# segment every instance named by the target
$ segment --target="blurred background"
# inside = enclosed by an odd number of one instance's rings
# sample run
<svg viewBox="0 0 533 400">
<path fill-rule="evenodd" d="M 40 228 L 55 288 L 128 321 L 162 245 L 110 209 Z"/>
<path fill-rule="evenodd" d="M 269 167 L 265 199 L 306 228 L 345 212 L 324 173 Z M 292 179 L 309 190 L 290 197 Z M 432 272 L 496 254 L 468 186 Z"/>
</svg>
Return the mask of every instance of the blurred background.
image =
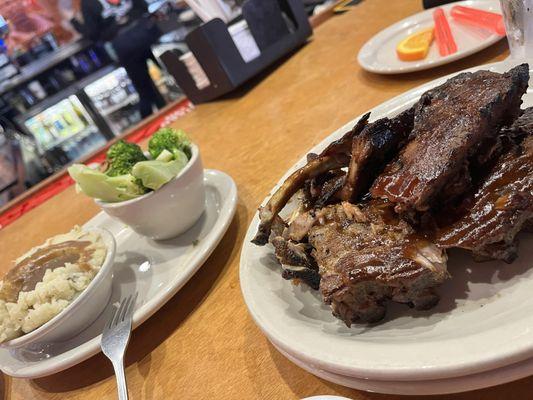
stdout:
<svg viewBox="0 0 533 400">
<path fill-rule="evenodd" d="M 185 98 L 183 91 L 161 61 L 160 56 L 170 49 L 181 55 L 199 89 L 206 84 L 202 69 L 188 50 L 185 40 L 187 34 L 205 22 L 218 17 L 226 23 L 239 20 L 242 2 L 238 0 L 191 0 L 187 1 L 167 0 L 2 0 L 0 4 L 0 206 L 66 166 L 95 152 L 116 137 L 140 124 L 154 113 Z M 241 25 L 233 34 L 244 59 L 248 56 L 253 59 L 253 44 Z M 303 1 L 307 15 L 317 14 L 332 1 Z M 237 35 L 243 40 L 237 43 Z"/>
</svg>

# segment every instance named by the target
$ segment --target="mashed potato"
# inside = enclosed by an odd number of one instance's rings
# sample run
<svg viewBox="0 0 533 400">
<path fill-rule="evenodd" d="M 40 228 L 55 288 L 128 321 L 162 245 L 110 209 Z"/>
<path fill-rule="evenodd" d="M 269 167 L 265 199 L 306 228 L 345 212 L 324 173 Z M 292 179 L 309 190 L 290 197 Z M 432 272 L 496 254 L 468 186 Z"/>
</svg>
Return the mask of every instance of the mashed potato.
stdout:
<svg viewBox="0 0 533 400">
<path fill-rule="evenodd" d="M 20 336 L 36 329 L 57 315 L 71 303 L 90 283 L 100 269 L 106 256 L 107 250 L 105 244 L 99 234 L 95 232 L 85 232 L 78 227 L 68 233 L 56 236 L 48 240 L 42 245 L 34 248 L 17 260 L 14 267 L 6 274 L 0 284 L 0 343 Z"/>
</svg>

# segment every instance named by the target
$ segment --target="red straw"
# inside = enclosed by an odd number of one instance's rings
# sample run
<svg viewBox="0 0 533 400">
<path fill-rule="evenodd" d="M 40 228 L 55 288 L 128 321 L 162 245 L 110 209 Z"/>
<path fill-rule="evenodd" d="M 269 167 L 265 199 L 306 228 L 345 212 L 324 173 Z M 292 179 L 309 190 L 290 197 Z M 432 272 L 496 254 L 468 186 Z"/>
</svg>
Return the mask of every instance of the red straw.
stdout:
<svg viewBox="0 0 533 400">
<path fill-rule="evenodd" d="M 446 56 L 457 52 L 457 46 L 454 39 L 446 17 L 444 12 L 440 7 L 434 11 L 433 16 L 434 21 L 435 25 L 435 39 L 438 46 L 439 52 L 441 56 Z"/>
<path fill-rule="evenodd" d="M 459 22 L 489 30 L 501 36 L 505 36 L 505 29 L 502 15 L 496 13 L 463 6 L 453 6 L 451 9 L 451 16 Z"/>
</svg>

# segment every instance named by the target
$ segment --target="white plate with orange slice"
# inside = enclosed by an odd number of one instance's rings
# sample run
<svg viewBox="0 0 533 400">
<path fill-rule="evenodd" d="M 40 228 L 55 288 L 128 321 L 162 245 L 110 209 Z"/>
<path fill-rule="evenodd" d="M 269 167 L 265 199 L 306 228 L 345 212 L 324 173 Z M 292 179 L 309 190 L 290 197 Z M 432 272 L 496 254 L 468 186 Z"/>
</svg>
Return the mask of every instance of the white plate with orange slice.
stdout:
<svg viewBox="0 0 533 400">
<path fill-rule="evenodd" d="M 452 34 L 457 46 L 457 52 L 446 56 L 440 56 L 435 40 L 431 40 L 425 55 L 415 54 L 423 52 L 423 43 L 428 40 L 428 30 L 434 27 L 433 13 L 435 9 L 429 9 L 409 17 L 396 23 L 381 31 L 369 40 L 360 50 L 358 56 L 358 63 L 367 71 L 383 74 L 392 74 L 405 73 L 428 69 L 455 61 L 466 57 L 486 48 L 505 37 L 488 30 L 457 22 L 450 14 L 451 7 L 459 5 L 496 13 L 502 13 L 498 0 L 468 0 L 448 4 L 440 7 L 446 15 Z M 414 60 L 409 61 L 400 59 L 399 50 L 404 53 L 404 59 L 409 59 L 411 50 Z M 403 42 L 403 46 L 398 46 Z"/>
</svg>

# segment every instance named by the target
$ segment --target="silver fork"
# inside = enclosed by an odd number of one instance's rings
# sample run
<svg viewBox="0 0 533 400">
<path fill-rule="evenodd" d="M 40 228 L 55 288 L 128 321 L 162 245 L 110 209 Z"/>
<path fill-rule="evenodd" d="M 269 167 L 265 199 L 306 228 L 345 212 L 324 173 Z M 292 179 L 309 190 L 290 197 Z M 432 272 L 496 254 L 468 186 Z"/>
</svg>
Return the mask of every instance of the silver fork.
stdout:
<svg viewBox="0 0 533 400">
<path fill-rule="evenodd" d="M 128 400 L 128 395 L 124 367 L 124 356 L 129 341 L 132 325 L 132 318 L 138 293 L 135 293 L 121 300 L 119 308 L 115 310 L 111 319 L 106 324 L 103 331 L 101 341 L 101 347 L 103 352 L 111 361 L 116 375 L 119 400 Z"/>
</svg>

